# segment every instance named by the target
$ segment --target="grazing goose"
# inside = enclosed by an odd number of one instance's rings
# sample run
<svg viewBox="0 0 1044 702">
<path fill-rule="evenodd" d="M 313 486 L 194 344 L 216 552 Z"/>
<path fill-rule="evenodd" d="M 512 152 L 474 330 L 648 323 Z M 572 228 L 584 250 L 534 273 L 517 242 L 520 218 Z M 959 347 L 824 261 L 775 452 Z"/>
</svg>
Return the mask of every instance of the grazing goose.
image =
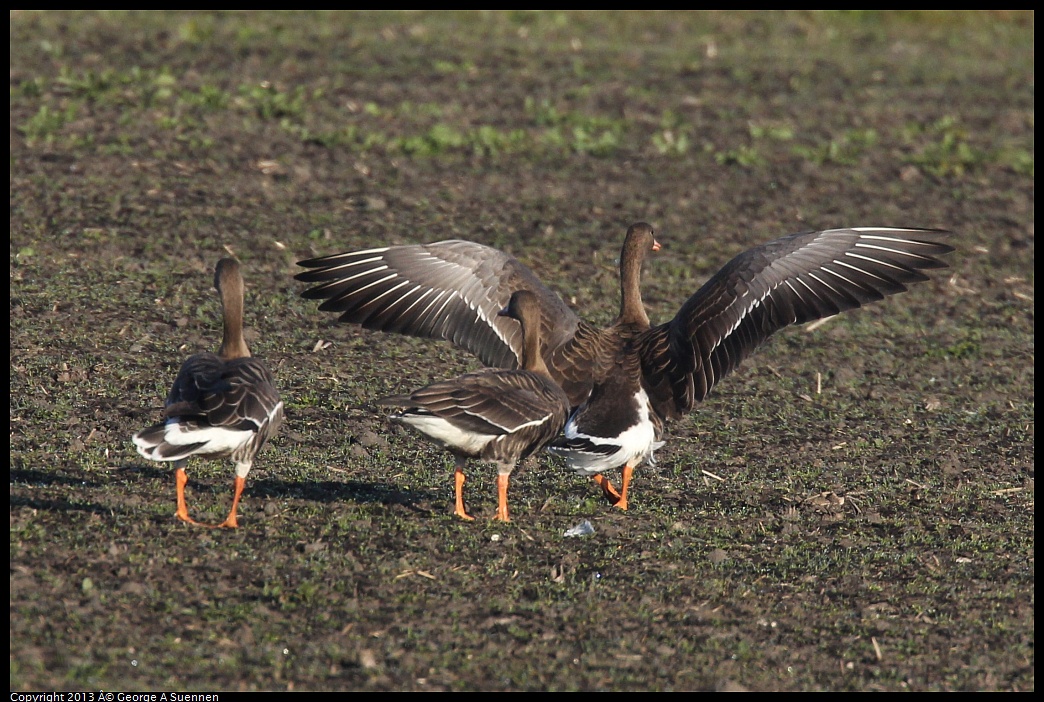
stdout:
<svg viewBox="0 0 1044 702">
<path fill-rule="evenodd" d="M 185 467 L 190 456 L 215 458 L 230 457 L 237 466 L 232 507 L 225 521 L 218 525 L 202 525 L 234 528 L 238 526 L 237 509 L 253 460 L 266 441 L 276 433 L 283 419 L 283 407 L 271 373 L 262 361 L 252 357 L 243 337 L 243 306 L 244 286 L 238 261 L 224 257 L 217 263 L 214 284 L 220 295 L 223 313 L 223 340 L 217 354 L 202 353 L 191 356 L 183 363 L 166 400 L 165 421 L 137 432 L 132 438 L 140 454 L 149 460 L 174 462 L 177 494 L 177 517 L 183 521 L 198 525 L 188 514 L 184 491 L 188 480 Z"/>
<path fill-rule="evenodd" d="M 507 494 L 510 473 L 518 461 L 541 449 L 561 431 L 569 411 L 569 400 L 563 390 L 552 381 L 541 355 L 540 309 L 536 295 L 525 290 L 512 294 L 507 307 L 497 314 L 517 320 L 522 330 L 522 370 L 483 369 L 449 380 L 435 383 L 406 395 L 392 396 L 378 400 L 379 404 L 401 406 L 407 409 L 391 416 L 390 420 L 412 427 L 455 455 L 455 513 L 463 519 L 474 519 L 465 510 L 462 493 L 465 478 L 463 469 L 467 458 L 496 462 L 498 471 L 498 507 L 495 519 L 509 521 Z"/>
<path fill-rule="evenodd" d="M 568 393 L 571 405 L 578 408 L 566 426 L 566 438 L 553 446 L 578 470 L 589 473 L 619 508 L 626 509 L 625 491 L 633 467 L 652 455 L 665 422 L 682 416 L 703 400 L 717 383 L 772 334 L 785 327 L 827 317 L 906 290 L 907 285 L 929 279 L 920 271 L 947 267 L 938 257 L 955 249 L 942 241 L 949 233 L 939 230 L 869 227 L 806 232 L 790 235 L 752 248 L 731 260 L 684 303 L 674 319 L 652 328 L 640 297 L 639 277 L 645 253 L 658 248 L 651 225 L 637 222 L 628 229 L 620 259 L 621 305 L 616 322 L 601 330 L 585 323 L 515 258 L 495 249 L 465 240 L 387 247 L 304 260 L 298 265 L 312 269 L 298 274 L 296 279 L 319 284 L 303 292 L 305 298 L 325 300 L 319 309 L 340 312 L 340 321 L 358 323 L 367 328 L 448 340 L 476 354 L 486 365 L 516 367 L 520 357 L 520 335 L 493 315 L 516 288 L 534 291 L 542 311 L 543 357 L 553 379 Z M 623 466 L 624 492 L 617 492 L 599 471 Z"/>
</svg>

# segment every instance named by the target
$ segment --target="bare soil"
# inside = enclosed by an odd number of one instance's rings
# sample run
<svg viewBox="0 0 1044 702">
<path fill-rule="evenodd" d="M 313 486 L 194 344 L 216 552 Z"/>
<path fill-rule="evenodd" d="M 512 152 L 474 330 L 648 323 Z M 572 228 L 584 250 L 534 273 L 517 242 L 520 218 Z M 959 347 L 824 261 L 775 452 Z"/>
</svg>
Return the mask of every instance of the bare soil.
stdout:
<svg viewBox="0 0 1044 702">
<path fill-rule="evenodd" d="M 11 305 L 10 678 L 11 690 L 1032 690 L 1034 686 L 1034 55 L 1032 13 L 11 13 L 10 246 Z M 665 248 L 646 265 L 642 292 L 654 322 L 664 320 L 729 258 L 758 243 L 799 230 L 866 225 L 936 227 L 953 231 L 952 267 L 906 293 L 823 324 L 779 333 L 688 418 L 672 425 L 657 466 L 637 471 L 630 511 L 610 509 L 594 486 L 545 454 L 512 476 L 512 524 L 495 523 L 495 470 L 473 465 L 466 490 L 474 524 L 452 516 L 452 461 L 415 436 L 389 426 L 372 400 L 476 367 L 476 360 L 448 345 L 344 327 L 298 296 L 297 259 L 392 243 L 467 238 L 510 250 L 593 323 L 609 322 L 617 309 L 616 257 L 627 225 L 649 220 Z M 183 358 L 221 340 L 212 266 L 230 251 L 244 263 L 250 345 L 275 370 L 286 404 L 286 425 L 255 462 L 234 531 L 198 529 L 175 520 L 173 473 L 137 455 L 129 436 L 160 417 L 162 400 Z M 231 463 L 190 463 L 189 505 L 197 518 L 219 522 L 231 500 Z M 571 539 L 564 532 L 587 519 L 595 534 Z"/>
</svg>

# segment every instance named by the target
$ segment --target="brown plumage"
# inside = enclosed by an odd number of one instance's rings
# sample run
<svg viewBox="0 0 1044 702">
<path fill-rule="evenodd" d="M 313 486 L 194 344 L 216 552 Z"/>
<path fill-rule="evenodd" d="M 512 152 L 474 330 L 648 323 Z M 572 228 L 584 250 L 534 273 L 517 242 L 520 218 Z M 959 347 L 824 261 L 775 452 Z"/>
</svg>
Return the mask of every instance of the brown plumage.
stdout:
<svg viewBox="0 0 1044 702">
<path fill-rule="evenodd" d="M 512 295 L 506 308 L 497 314 L 515 319 L 522 330 L 522 368 L 518 370 L 485 369 L 429 385 L 409 394 L 382 398 L 380 404 L 406 407 L 403 411 L 390 416 L 391 420 L 411 427 L 455 455 L 455 513 L 465 519 L 472 519 L 464 507 L 462 492 L 466 459 L 471 458 L 496 463 L 498 471 L 498 509 L 495 519 L 509 521 L 507 494 L 510 474 L 518 461 L 541 449 L 561 431 L 569 410 L 569 398 L 551 379 L 540 353 L 541 345 L 540 309 L 535 295 L 527 291 L 519 291 Z"/>
<path fill-rule="evenodd" d="M 954 250 L 942 241 L 949 233 L 937 230 L 864 227 L 799 233 L 757 246 L 735 257 L 684 303 L 674 319 L 652 328 L 642 302 L 638 280 L 645 253 L 658 248 L 650 224 L 636 223 L 628 229 L 620 259 L 621 303 L 619 315 L 612 325 L 600 330 L 579 319 L 563 302 L 518 261 L 506 253 L 476 243 L 461 241 L 390 247 L 329 256 L 298 262 L 311 270 L 297 274 L 300 281 L 320 283 L 302 293 L 305 298 L 324 299 L 319 309 L 341 312 L 340 321 L 359 323 L 368 328 L 448 340 L 476 354 L 487 365 L 516 367 L 520 356 L 518 335 L 492 316 L 515 288 L 534 291 L 542 311 L 543 356 L 552 378 L 564 388 L 577 410 L 566 425 L 566 438 L 551 447 L 579 471 L 591 474 L 622 509 L 628 504 L 599 473 L 623 465 L 625 485 L 633 468 L 651 455 L 665 422 L 685 414 L 760 344 L 781 328 L 826 317 L 907 290 L 907 285 L 929 279 L 920 271 L 947 267 L 938 257 Z"/>
<path fill-rule="evenodd" d="M 189 457 L 231 458 L 236 466 L 233 503 L 228 516 L 219 526 L 234 528 L 238 526 L 237 509 L 253 461 L 265 442 L 275 434 L 283 420 L 283 407 L 271 373 L 262 361 L 252 357 L 243 337 L 243 282 L 238 261 L 225 257 L 217 263 L 214 284 L 219 293 L 223 312 L 223 340 L 217 354 L 202 353 L 191 356 L 183 363 L 166 400 L 165 421 L 137 432 L 133 437 L 139 453 L 150 460 L 174 462 L 176 477 L 177 503 L 176 517 L 186 522 L 197 524 L 188 514 L 184 493 L 187 477 L 185 467 Z"/>
</svg>

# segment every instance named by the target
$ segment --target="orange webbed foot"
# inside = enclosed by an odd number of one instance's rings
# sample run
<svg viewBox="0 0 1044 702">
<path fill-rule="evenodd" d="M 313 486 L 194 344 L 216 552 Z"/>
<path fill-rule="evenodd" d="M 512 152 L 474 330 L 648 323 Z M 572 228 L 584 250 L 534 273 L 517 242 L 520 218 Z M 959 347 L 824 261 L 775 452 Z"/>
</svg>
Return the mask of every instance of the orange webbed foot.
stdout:
<svg viewBox="0 0 1044 702">
<path fill-rule="evenodd" d="M 509 474 L 498 474 L 498 508 L 494 520 L 504 522 L 510 522 L 507 503 L 507 492 L 509 484 Z"/>
<path fill-rule="evenodd" d="M 633 473 L 633 466 L 629 465 L 624 465 L 621 488 L 619 499 L 612 506 L 625 511 L 628 509 L 628 492 Z"/>
<path fill-rule="evenodd" d="M 206 527 L 210 525 L 199 522 L 195 520 L 188 515 L 187 511 L 183 512 L 179 509 L 176 513 L 176 517 L 183 522 L 197 526 L 202 526 Z"/>
<path fill-rule="evenodd" d="M 198 526 L 208 526 L 195 520 L 189 516 L 184 491 L 188 481 L 187 474 L 183 467 L 178 467 L 175 472 L 176 480 L 177 505 L 176 516 L 181 521 Z"/>
<path fill-rule="evenodd" d="M 613 486 L 609 480 L 602 474 L 597 474 L 593 477 L 593 481 L 600 487 L 601 487 L 606 497 L 611 504 L 615 506 L 618 505 L 621 495 Z"/>
<path fill-rule="evenodd" d="M 229 514 L 224 522 L 212 526 L 215 528 L 229 528 L 233 529 L 238 528 L 237 511 L 241 496 L 245 487 L 245 478 L 237 476 L 234 482 L 234 494 L 232 506 Z"/>
<path fill-rule="evenodd" d="M 459 517 L 468 521 L 474 521 L 474 517 L 467 513 L 464 504 L 462 491 L 465 480 L 465 476 L 462 467 L 462 461 L 459 459 L 455 469 L 455 508 L 454 513 Z"/>
</svg>

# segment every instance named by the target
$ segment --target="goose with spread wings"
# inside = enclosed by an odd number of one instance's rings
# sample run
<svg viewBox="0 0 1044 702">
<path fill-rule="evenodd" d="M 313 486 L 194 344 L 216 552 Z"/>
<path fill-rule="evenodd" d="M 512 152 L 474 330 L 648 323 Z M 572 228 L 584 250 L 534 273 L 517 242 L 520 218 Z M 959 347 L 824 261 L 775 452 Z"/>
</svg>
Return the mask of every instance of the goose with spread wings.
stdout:
<svg viewBox="0 0 1044 702">
<path fill-rule="evenodd" d="M 687 413 L 764 341 L 784 327 L 827 317 L 906 291 L 909 285 L 930 279 L 923 271 L 948 267 L 939 257 L 953 251 L 946 231 L 914 228 L 860 227 L 796 233 L 755 247 L 737 255 L 692 295 L 670 321 L 652 327 L 640 296 L 640 272 L 646 253 L 660 249 L 651 226 L 641 221 L 629 227 L 620 256 L 620 308 L 616 321 L 602 329 L 586 323 L 514 256 L 482 244 L 459 240 L 376 248 L 304 260 L 297 280 L 316 284 L 302 293 L 305 298 L 323 300 L 318 309 L 340 313 L 339 320 L 371 329 L 446 340 L 475 354 L 487 366 L 516 368 L 521 359 L 521 332 L 496 314 L 515 290 L 531 290 L 540 302 L 544 360 L 552 378 L 567 392 L 573 411 L 561 438 L 548 447 L 577 471 L 592 476 L 616 507 L 627 509 L 627 488 L 634 468 L 652 457 L 665 423 Z M 622 467 L 622 488 L 618 492 L 602 473 Z"/>
</svg>

